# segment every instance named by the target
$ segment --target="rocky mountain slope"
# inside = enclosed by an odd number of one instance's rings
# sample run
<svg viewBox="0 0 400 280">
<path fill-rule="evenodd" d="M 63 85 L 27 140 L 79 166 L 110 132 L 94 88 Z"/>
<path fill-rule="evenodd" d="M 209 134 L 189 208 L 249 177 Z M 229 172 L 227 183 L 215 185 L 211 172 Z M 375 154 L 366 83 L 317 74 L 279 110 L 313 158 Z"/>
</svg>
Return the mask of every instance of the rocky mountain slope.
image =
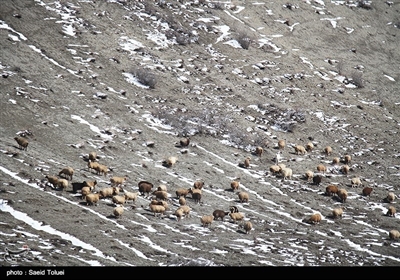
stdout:
<svg viewBox="0 0 400 280">
<path fill-rule="evenodd" d="M 386 216 L 389 204 L 396 207 L 398 198 L 391 203 L 385 200 L 389 192 L 399 195 L 399 73 L 400 3 L 396 1 L 350 1 L 318 0 L 288 1 L 99 1 L 81 0 L 59 1 L 2 1 L 0 12 L 1 59 L 0 192 L 0 257 L 3 266 L 371 266 L 398 266 L 400 261 L 399 241 L 389 239 L 389 230 L 400 229 L 399 217 Z M 170 195 L 168 211 L 161 217 L 154 216 L 149 207 L 152 197 L 144 195 L 123 205 L 124 213 L 117 219 L 112 212 L 116 205 L 111 198 L 101 199 L 97 206 L 89 206 L 72 188 L 72 184 L 97 180 L 96 192 L 109 186 L 111 176 L 128 177 L 123 190 L 137 192 L 139 181 L 152 182 L 154 191 L 161 184 L 166 185 Z M 204 181 L 201 202 L 197 203 L 188 194 L 187 201 L 192 213 L 178 221 L 174 214 L 179 205 L 175 192 L 180 188 L 190 189 L 197 180 Z M 233 205 L 246 217 L 235 224 L 228 216 L 203 228 L 199 218 L 218 209 L 228 212 Z M 55 189 L 47 181 L 46 176 L 56 176 L 67 165 L 75 171 L 67 191 Z M 278 152 L 278 139 L 287 141 L 279 161 L 292 169 L 293 177 L 285 179 L 269 171 Z M 99 162 L 109 167 L 108 175 L 99 175 L 87 169 L 87 155 L 96 150 Z M 324 194 L 327 185 L 335 185 L 348 191 L 347 201 Z M 249 202 L 240 202 L 236 191 L 232 191 L 230 183 L 239 177 L 239 190 L 249 193 Z M 323 177 L 319 186 L 304 179 L 307 169 Z M 313 142 L 314 149 L 303 154 L 295 154 L 294 146 Z M 26 150 L 22 150 L 13 138 L 22 135 L 30 142 Z M 341 171 L 346 153 L 352 157 L 347 175 Z M 308 223 L 307 218 L 318 212 L 323 218 L 319 224 Z M 332 209 L 344 206 L 343 218 L 333 219 Z M 253 228 L 247 235 L 243 229 L 244 220 L 252 222 Z M 352 187 L 350 180 L 360 176 L 363 185 Z M 362 189 L 367 186 L 374 188 L 370 196 L 362 196 Z M 170 157 L 177 157 L 177 162 L 169 167 L 163 163 Z M 182 147 L 178 142 L 185 137 L 190 137 L 190 145 Z M 25 254 L 9 255 L 22 248 L 30 248 Z M 264 148 L 261 158 L 254 153 L 257 146 Z M 317 171 L 318 163 L 328 167 L 325 173 Z M 251 159 L 249 168 L 243 166 L 246 157 Z M 328 155 L 324 151 L 330 145 L 334 151 Z"/>
</svg>

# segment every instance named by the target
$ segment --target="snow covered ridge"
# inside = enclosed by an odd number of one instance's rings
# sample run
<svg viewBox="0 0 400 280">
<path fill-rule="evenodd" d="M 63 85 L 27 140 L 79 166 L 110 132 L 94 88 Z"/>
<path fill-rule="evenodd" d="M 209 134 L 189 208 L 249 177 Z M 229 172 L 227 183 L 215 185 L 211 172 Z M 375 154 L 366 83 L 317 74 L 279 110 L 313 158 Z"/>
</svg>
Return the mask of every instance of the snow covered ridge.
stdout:
<svg viewBox="0 0 400 280">
<path fill-rule="evenodd" d="M 353 21 L 359 12 L 391 12 L 391 4 L 363 1 L 300 1 L 295 3 L 187 1 L 39 1 L 31 2 L 32 15 L 19 11 L 21 16 L 12 13 L 0 22 L 1 40 L 5 55 L 0 67 L 4 84 L 3 115 L 1 143 L 0 210 L 5 218 L 1 223 L 1 245 L 11 249 L 30 248 L 14 265 L 34 265 L 143 266 L 212 266 L 239 265 L 271 266 L 348 265 L 398 265 L 398 240 L 388 240 L 388 230 L 397 226 L 399 217 L 386 216 L 388 204 L 382 200 L 388 192 L 398 193 L 397 179 L 399 175 L 397 138 L 399 118 L 395 108 L 399 103 L 388 104 L 386 97 L 398 80 L 396 66 L 386 65 L 385 70 L 366 50 L 393 45 L 392 36 L 380 37 L 396 24 L 378 21 Z M 137 182 L 145 180 L 168 186 L 170 208 L 162 218 L 155 217 L 148 207 L 152 197 L 139 196 L 136 202 L 123 204 L 124 213 L 117 219 L 112 215 L 115 202 L 109 198 L 100 200 L 97 206 L 88 206 L 78 193 L 62 192 L 48 185 L 45 175 L 57 175 L 64 166 L 73 166 L 76 172 L 72 184 L 95 179 L 99 189 L 110 185 L 110 175 L 128 176 L 125 190 L 138 191 Z M 197 179 L 205 180 L 201 203 L 197 203 L 188 195 L 187 202 L 192 208 L 191 215 L 178 222 L 173 212 L 180 206 L 174 190 L 191 188 Z M 243 222 L 235 223 L 229 219 L 213 221 L 210 227 L 203 227 L 199 218 L 218 209 L 228 210 L 234 205 L 254 225 L 249 234 L 244 233 Z M 276 144 L 279 139 L 286 139 L 287 145 L 279 156 L 293 171 L 292 179 L 283 181 L 281 175 L 268 172 L 278 151 Z M 98 152 L 98 161 L 109 166 L 109 176 L 101 176 L 87 169 L 87 151 Z M 305 172 L 321 163 L 328 167 L 320 186 L 304 181 Z M 41 33 L 45 25 L 55 41 L 43 40 L 26 26 L 26 20 L 34 14 Z M 331 183 L 347 189 L 349 194 L 347 202 L 325 195 L 325 187 Z M 13 140 L 16 131 L 33 131 L 27 137 L 30 142 L 28 151 L 19 150 Z M 351 177 L 360 175 L 364 184 L 373 187 L 372 197 L 361 196 L 361 189 L 349 186 Z M 348 175 L 342 173 L 339 165 L 333 163 L 332 156 L 340 157 L 347 153 L 353 156 Z M 239 179 L 240 190 L 249 193 L 249 202 L 239 202 L 237 193 L 229 188 L 231 181 Z M 317 148 L 300 156 L 294 152 L 294 146 L 312 141 Z M 367 33 L 377 34 L 379 42 L 364 45 L 356 44 Z M 345 205 L 343 219 L 332 219 L 332 209 Z M 314 225 L 304 222 L 314 213 L 321 214 L 322 222 Z M 187 147 L 178 146 L 180 136 L 189 136 L 191 141 Z M 157 83 L 138 77 L 138 69 L 156 79 Z M 167 168 L 162 161 L 176 155 L 177 163 Z M 324 145 L 333 145 L 334 153 L 331 157 L 323 153 Z M 264 146 L 264 154 L 260 157 L 253 152 L 257 146 Z M 242 161 L 250 156 L 250 165 L 244 169 Z M 15 7 L 6 2 L 7 11 Z M 8 253 L 0 250 L 0 259 Z"/>
</svg>

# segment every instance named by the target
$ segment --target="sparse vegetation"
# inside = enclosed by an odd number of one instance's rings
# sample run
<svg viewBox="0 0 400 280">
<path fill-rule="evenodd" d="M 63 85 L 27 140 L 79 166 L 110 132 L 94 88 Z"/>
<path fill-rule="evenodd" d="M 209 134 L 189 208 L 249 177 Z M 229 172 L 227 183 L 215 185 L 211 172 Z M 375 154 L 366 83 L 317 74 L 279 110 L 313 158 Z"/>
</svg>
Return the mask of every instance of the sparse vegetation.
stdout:
<svg viewBox="0 0 400 280">
<path fill-rule="evenodd" d="M 352 83 L 356 86 L 358 87 L 356 88 L 363 88 L 364 86 L 364 81 L 362 77 L 363 76 L 362 72 L 356 71 L 354 71 L 351 75 L 351 83 Z"/>
<path fill-rule="evenodd" d="M 149 69 L 143 68 L 137 68 L 133 70 L 132 73 L 137 79 L 140 83 L 144 85 L 150 87 L 148 88 L 154 89 L 157 83 L 157 79 L 156 75 L 152 73 Z"/>
</svg>

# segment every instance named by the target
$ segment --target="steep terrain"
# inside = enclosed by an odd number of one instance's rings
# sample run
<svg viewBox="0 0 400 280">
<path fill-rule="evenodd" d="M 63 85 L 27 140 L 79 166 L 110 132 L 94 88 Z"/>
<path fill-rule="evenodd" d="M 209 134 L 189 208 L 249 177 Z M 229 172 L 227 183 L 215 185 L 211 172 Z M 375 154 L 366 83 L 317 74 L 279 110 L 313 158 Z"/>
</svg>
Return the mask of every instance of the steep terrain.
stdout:
<svg viewBox="0 0 400 280">
<path fill-rule="evenodd" d="M 389 192 L 399 193 L 399 83 L 400 3 L 396 1 L 221 1 L 55 1 L 3 1 L 0 10 L 1 77 L 0 174 L 0 260 L 3 266 L 396 266 L 400 264 L 399 241 L 389 239 L 388 231 L 394 229 L 400 230 L 399 216 L 390 217 L 386 215 L 389 204 L 385 199 Z M 124 214 L 118 219 L 113 216 L 114 203 L 110 198 L 100 200 L 97 206 L 88 206 L 78 193 L 53 189 L 46 179 L 46 175 L 57 175 L 66 165 L 75 169 L 71 184 L 96 179 L 96 191 L 109 186 L 111 176 L 129 176 L 123 189 L 137 193 L 139 181 L 150 181 L 155 188 L 164 183 L 170 195 L 169 210 L 159 219 L 148 209 L 152 197 L 139 196 L 135 203 L 124 204 Z M 196 203 L 188 194 L 187 201 L 192 213 L 178 222 L 174 213 L 179 205 L 175 193 L 178 188 L 190 188 L 196 180 L 204 181 L 201 204 Z M 228 211 L 234 205 L 254 227 L 245 235 L 242 222 L 233 223 L 228 216 L 203 228 L 199 218 L 218 209 Z M 292 178 L 285 180 L 269 170 L 278 152 L 278 139 L 286 139 L 281 161 L 294 172 Z M 109 167 L 109 173 L 104 177 L 87 169 L 87 154 L 92 151 L 97 151 L 99 162 Z M 303 178 L 307 169 L 319 174 L 316 168 L 321 162 L 328 168 L 318 186 Z M 348 191 L 347 202 L 325 195 L 325 187 L 335 185 Z M 247 191 L 251 197 L 247 203 L 241 203 L 229 183 L 240 177 L 240 191 Z M 292 147 L 310 142 L 316 147 L 303 155 L 297 155 Z M 20 150 L 14 136 L 26 136 L 29 142 L 27 150 Z M 352 156 L 348 175 L 340 171 L 346 153 Z M 12 257 L 5 250 L 17 250 L 26 245 L 30 250 L 24 255 Z M 321 213 L 322 221 L 316 225 L 305 222 L 313 213 Z M 332 219 L 332 209 L 345 206 L 342 219 Z M 179 160 L 169 168 L 162 163 L 172 155 Z M 350 179 L 359 176 L 364 185 L 352 188 Z M 362 190 L 366 186 L 374 187 L 370 197 L 361 196 Z M 190 137 L 190 146 L 182 147 L 177 144 L 184 137 Z M 258 145 L 264 148 L 261 158 L 253 153 Z M 327 145 L 334 149 L 331 155 L 322 152 Z M 250 168 L 242 167 L 246 157 L 250 157 Z M 336 156 L 342 160 L 336 165 L 331 162 Z M 396 207 L 398 199 L 390 204 Z"/>
</svg>

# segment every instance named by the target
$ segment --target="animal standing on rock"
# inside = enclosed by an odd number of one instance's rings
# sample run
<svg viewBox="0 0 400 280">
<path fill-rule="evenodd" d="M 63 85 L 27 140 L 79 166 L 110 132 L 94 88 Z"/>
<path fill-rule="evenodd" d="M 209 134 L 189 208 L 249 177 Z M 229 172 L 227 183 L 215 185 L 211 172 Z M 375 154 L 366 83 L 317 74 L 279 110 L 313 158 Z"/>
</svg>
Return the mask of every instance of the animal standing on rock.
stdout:
<svg viewBox="0 0 400 280">
<path fill-rule="evenodd" d="M 18 137 L 14 137 L 14 139 L 18 144 L 20 149 L 23 150 L 27 151 L 27 148 L 29 144 L 28 140 L 26 138 L 17 136 Z"/>
<path fill-rule="evenodd" d="M 71 167 L 65 167 L 67 168 L 63 168 L 59 173 L 60 178 L 62 176 L 63 176 L 67 179 L 72 180 L 74 172 L 74 169 Z"/>
</svg>

